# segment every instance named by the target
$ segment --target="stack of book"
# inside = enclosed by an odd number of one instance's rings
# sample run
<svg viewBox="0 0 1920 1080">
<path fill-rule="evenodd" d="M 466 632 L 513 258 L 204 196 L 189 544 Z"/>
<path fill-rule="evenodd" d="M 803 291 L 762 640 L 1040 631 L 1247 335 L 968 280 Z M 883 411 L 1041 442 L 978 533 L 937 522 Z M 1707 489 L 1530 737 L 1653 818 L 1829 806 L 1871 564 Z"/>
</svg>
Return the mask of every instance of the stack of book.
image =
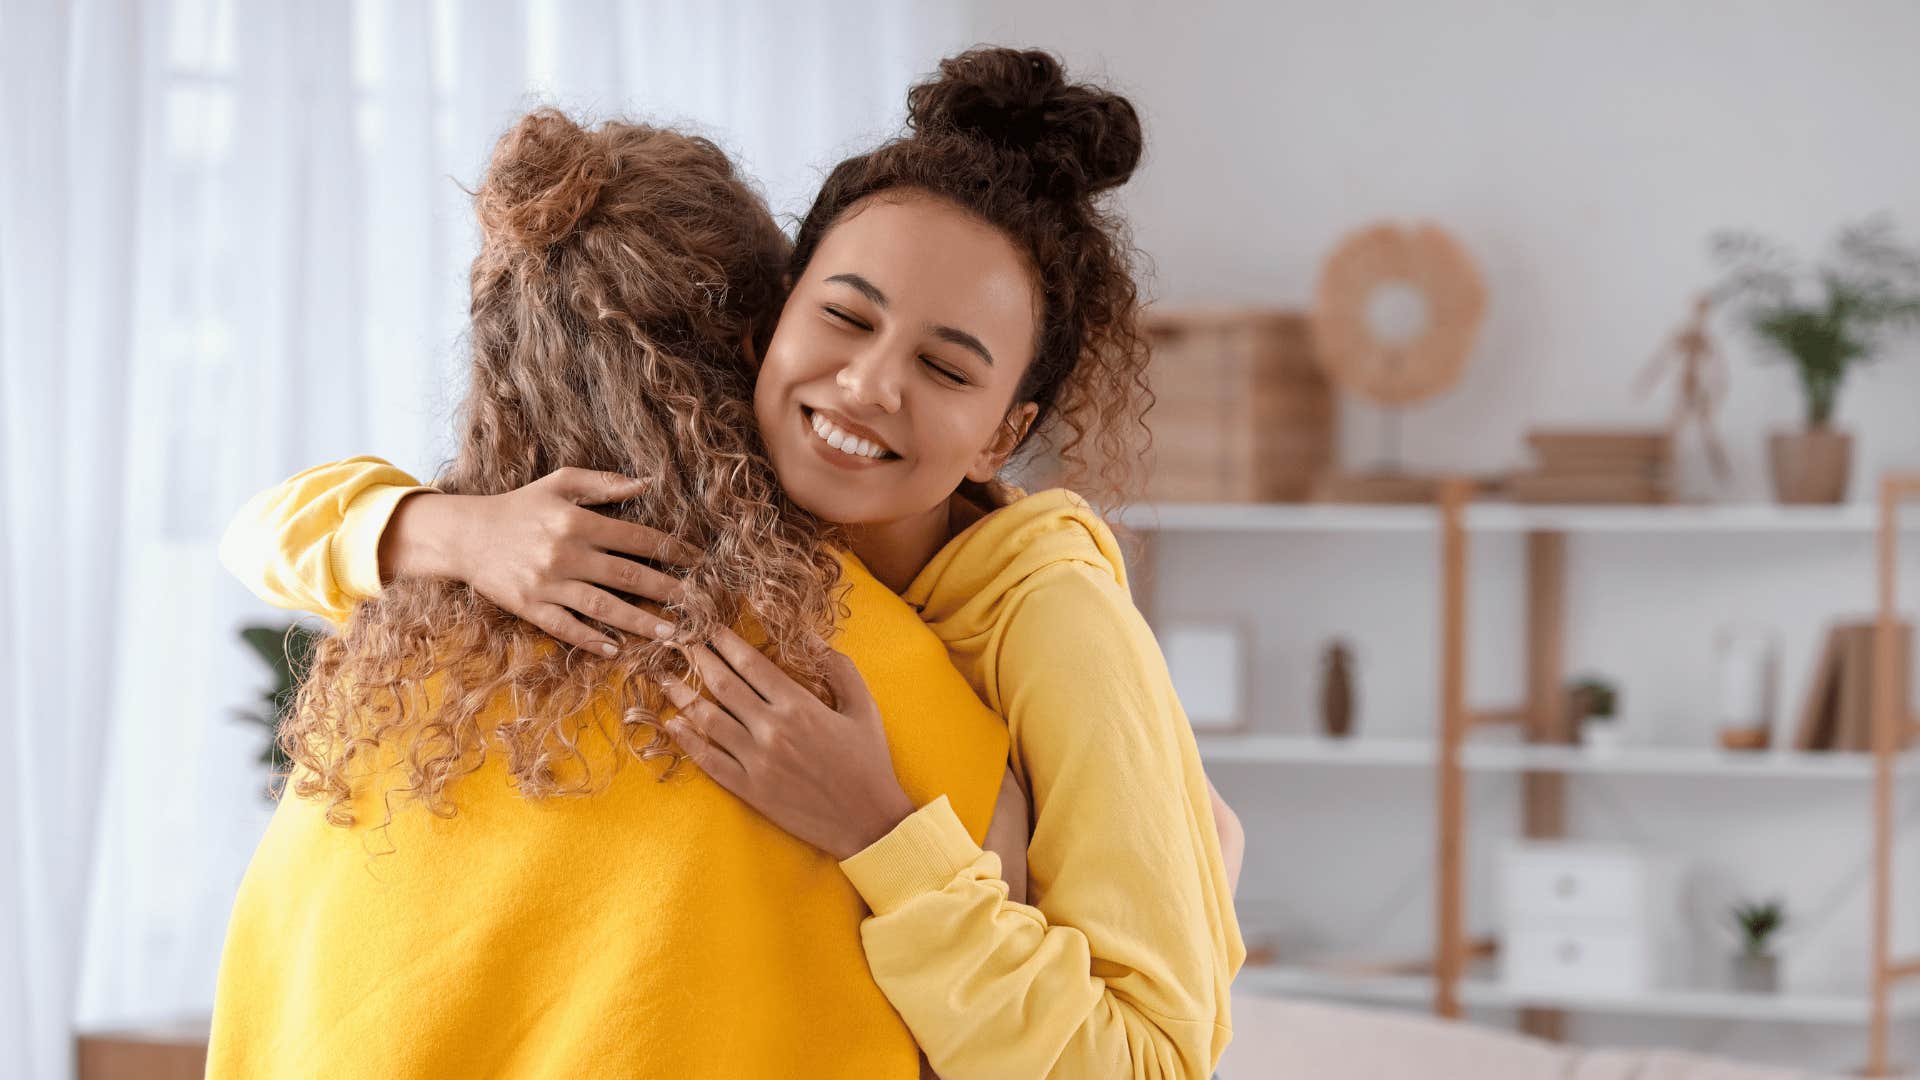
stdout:
<svg viewBox="0 0 1920 1080">
<path fill-rule="evenodd" d="M 1874 623 L 1865 621 L 1841 623 L 1830 628 L 1813 673 L 1791 747 L 1797 750 L 1867 751 L 1872 749 L 1872 686 L 1874 679 Z M 1895 710 L 1895 747 L 1903 749 L 1910 744 L 1913 733 L 1908 702 L 1912 645 L 1912 626 L 1904 622 L 1896 624 L 1894 653 L 1896 660 L 1889 687 Z"/>
<path fill-rule="evenodd" d="M 1525 437 L 1539 464 L 1534 471 L 1513 475 L 1506 484 L 1507 494 L 1516 501 L 1531 503 L 1657 504 L 1671 501 L 1672 438 L 1664 431 L 1628 430 L 1568 430 L 1534 429 Z"/>
</svg>

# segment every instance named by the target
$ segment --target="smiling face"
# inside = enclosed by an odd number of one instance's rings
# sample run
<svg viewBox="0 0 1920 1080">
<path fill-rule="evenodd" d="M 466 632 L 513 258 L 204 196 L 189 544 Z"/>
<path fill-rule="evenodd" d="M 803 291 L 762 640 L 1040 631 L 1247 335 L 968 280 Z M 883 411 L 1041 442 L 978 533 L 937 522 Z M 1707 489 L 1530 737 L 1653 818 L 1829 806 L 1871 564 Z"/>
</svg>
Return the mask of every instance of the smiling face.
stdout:
<svg viewBox="0 0 1920 1080">
<path fill-rule="evenodd" d="M 792 499 L 821 518 L 845 525 L 880 525 L 942 511 L 962 480 L 989 481 L 1017 444 L 1035 410 L 1028 404 L 1014 409 L 1013 397 L 1034 355 L 1039 307 L 1033 277 L 1019 250 L 1004 235 L 945 200 L 919 193 L 893 192 L 856 205 L 826 233 L 788 299 L 762 363 L 755 390 L 755 412 L 779 481 Z"/>
</svg>

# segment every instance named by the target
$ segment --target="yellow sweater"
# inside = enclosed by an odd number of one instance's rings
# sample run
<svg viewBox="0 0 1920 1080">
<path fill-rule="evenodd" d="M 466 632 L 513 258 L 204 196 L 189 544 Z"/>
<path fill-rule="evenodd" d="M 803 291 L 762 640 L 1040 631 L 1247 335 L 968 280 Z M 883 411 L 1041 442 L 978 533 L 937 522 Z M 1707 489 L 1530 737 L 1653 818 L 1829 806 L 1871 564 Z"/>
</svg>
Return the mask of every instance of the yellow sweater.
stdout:
<svg viewBox="0 0 1920 1080">
<path fill-rule="evenodd" d="M 629 760 L 604 791 L 589 797 L 528 800 L 513 794 L 497 755 L 449 791 L 458 812 L 445 820 L 400 801 L 390 831 L 374 830 L 384 815 L 372 783 L 356 802 L 356 828 L 329 826 L 315 802 L 284 798 L 247 872 L 232 915 L 218 983 L 208 1074 L 218 1078 L 637 1077 L 901 1077 L 919 1075 L 915 1041 L 868 973 L 859 938 L 864 902 L 831 858 L 780 831 L 688 764 L 673 782 L 655 783 L 657 766 Z M 835 643 L 855 660 L 883 709 L 897 774 L 915 802 L 944 808 L 965 822 L 969 842 L 984 835 L 1007 759 L 1006 730 L 951 667 L 940 643 L 898 598 L 849 559 L 852 618 Z M 376 590 L 378 532 L 412 479 L 384 464 L 357 460 L 303 474 L 250 505 L 223 544 L 223 559 L 268 600 L 342 619 L 356 596 Z M 620 755 L 599 745 L 594 765 L 605 769 Z"/>
<path fill-rule="evenodd" d="M 1130 597 L 1118 545 L 1108 527 L 1073 493 L 1054 489 L 1026 496 L 986 516 L 946 545 L 903 594 L 947 645 L 957 667 L 1010 727 L 1016 772 L 1030 796 L 1034 820 L 1028 855 L 1030 906 L 1006 902 L 996 857 L 978 848 L 945 805 L 924 807 L 890 834 L 843 864 L 876 913 L 861 928 L 874 977 L 904 1016 L 934 1068 L 946 1079 L 1023 1076 L 1180 1078 L 1208 1076 L 1231 1038 L 1229 987 L 1245 958 L 1202 765 L 1156 641 Z M 879 880 L 908 860 L 908 841 L 926 851 L 920 887 L 906 888 Z"/>
<path fill-rule="evenodd" d="M 1008 902 L 997 857 L 977 845 L 984 830 L 957 799 L 929 802 L 887 836 L 840 865 L 872 912 L 860 929 L 871 974 L 946 1080 L 1031 1077 L 1206 1077 L 1231 1036 L 1228 988 L 1245 957 L 1196 747 L 1151 632 L 1131 602 L 1117 545 L 1104 524 L 1070 492 L 1030 495 L 982 519 L 941 550 L 905 593 L 975 690 L 1006 720 L 1015 739 L 1014 765 L 1032 798 L 1035 821 L 1028 861 L 1034 907 Z M 302 475 L 331 478 L 299 491 L 289 484 L 256 500 L 236 521 L 222 550 L 229 567 L 274 603 L 327 610 L 378 590 L 376 548 L 388 515 L 414 482 L 374 459 L 355 459 Z M 858 607 L 847 631 L 859 630 L 868 609 Z"/>
</svg>

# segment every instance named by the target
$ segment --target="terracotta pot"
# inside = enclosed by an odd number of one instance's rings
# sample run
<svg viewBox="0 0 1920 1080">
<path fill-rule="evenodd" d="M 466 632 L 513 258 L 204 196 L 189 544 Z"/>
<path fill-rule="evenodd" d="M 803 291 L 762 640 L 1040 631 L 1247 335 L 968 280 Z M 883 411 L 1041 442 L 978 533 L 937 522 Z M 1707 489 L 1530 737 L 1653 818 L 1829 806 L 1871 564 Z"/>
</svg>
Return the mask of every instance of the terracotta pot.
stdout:
<svg viewBox="0 0 1920 1080">
<path fill-rule="evenodd" d="M 1850 473 L 1852 437 L 1847 433 L 1822 428 L 1790 433 L 1774 433 L 1769 438 L 1769 459 L 1775 496 L 1778 502 L 1785 504 L 1833 504 L 1845 501 Z"/>
</svg>

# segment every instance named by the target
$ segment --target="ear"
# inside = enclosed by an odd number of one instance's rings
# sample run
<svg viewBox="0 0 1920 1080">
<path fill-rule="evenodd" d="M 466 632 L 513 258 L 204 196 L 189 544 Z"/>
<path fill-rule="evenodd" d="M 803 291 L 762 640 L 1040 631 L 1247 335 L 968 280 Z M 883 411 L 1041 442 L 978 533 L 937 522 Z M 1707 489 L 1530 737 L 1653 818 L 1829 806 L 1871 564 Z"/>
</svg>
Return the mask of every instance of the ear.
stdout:
<svg viewBox="0 0 1920 1080">
<path fill-rule="evenodd" d="M 1037 415 L 1037 403 L 1025 402 L 1009 411 L 989 442 L 979 453 L 967 473 L 967 478 L 977 483 L 986 483 L 994 478 L 1015 449 L 1020 445 Z"/>
</svg>

